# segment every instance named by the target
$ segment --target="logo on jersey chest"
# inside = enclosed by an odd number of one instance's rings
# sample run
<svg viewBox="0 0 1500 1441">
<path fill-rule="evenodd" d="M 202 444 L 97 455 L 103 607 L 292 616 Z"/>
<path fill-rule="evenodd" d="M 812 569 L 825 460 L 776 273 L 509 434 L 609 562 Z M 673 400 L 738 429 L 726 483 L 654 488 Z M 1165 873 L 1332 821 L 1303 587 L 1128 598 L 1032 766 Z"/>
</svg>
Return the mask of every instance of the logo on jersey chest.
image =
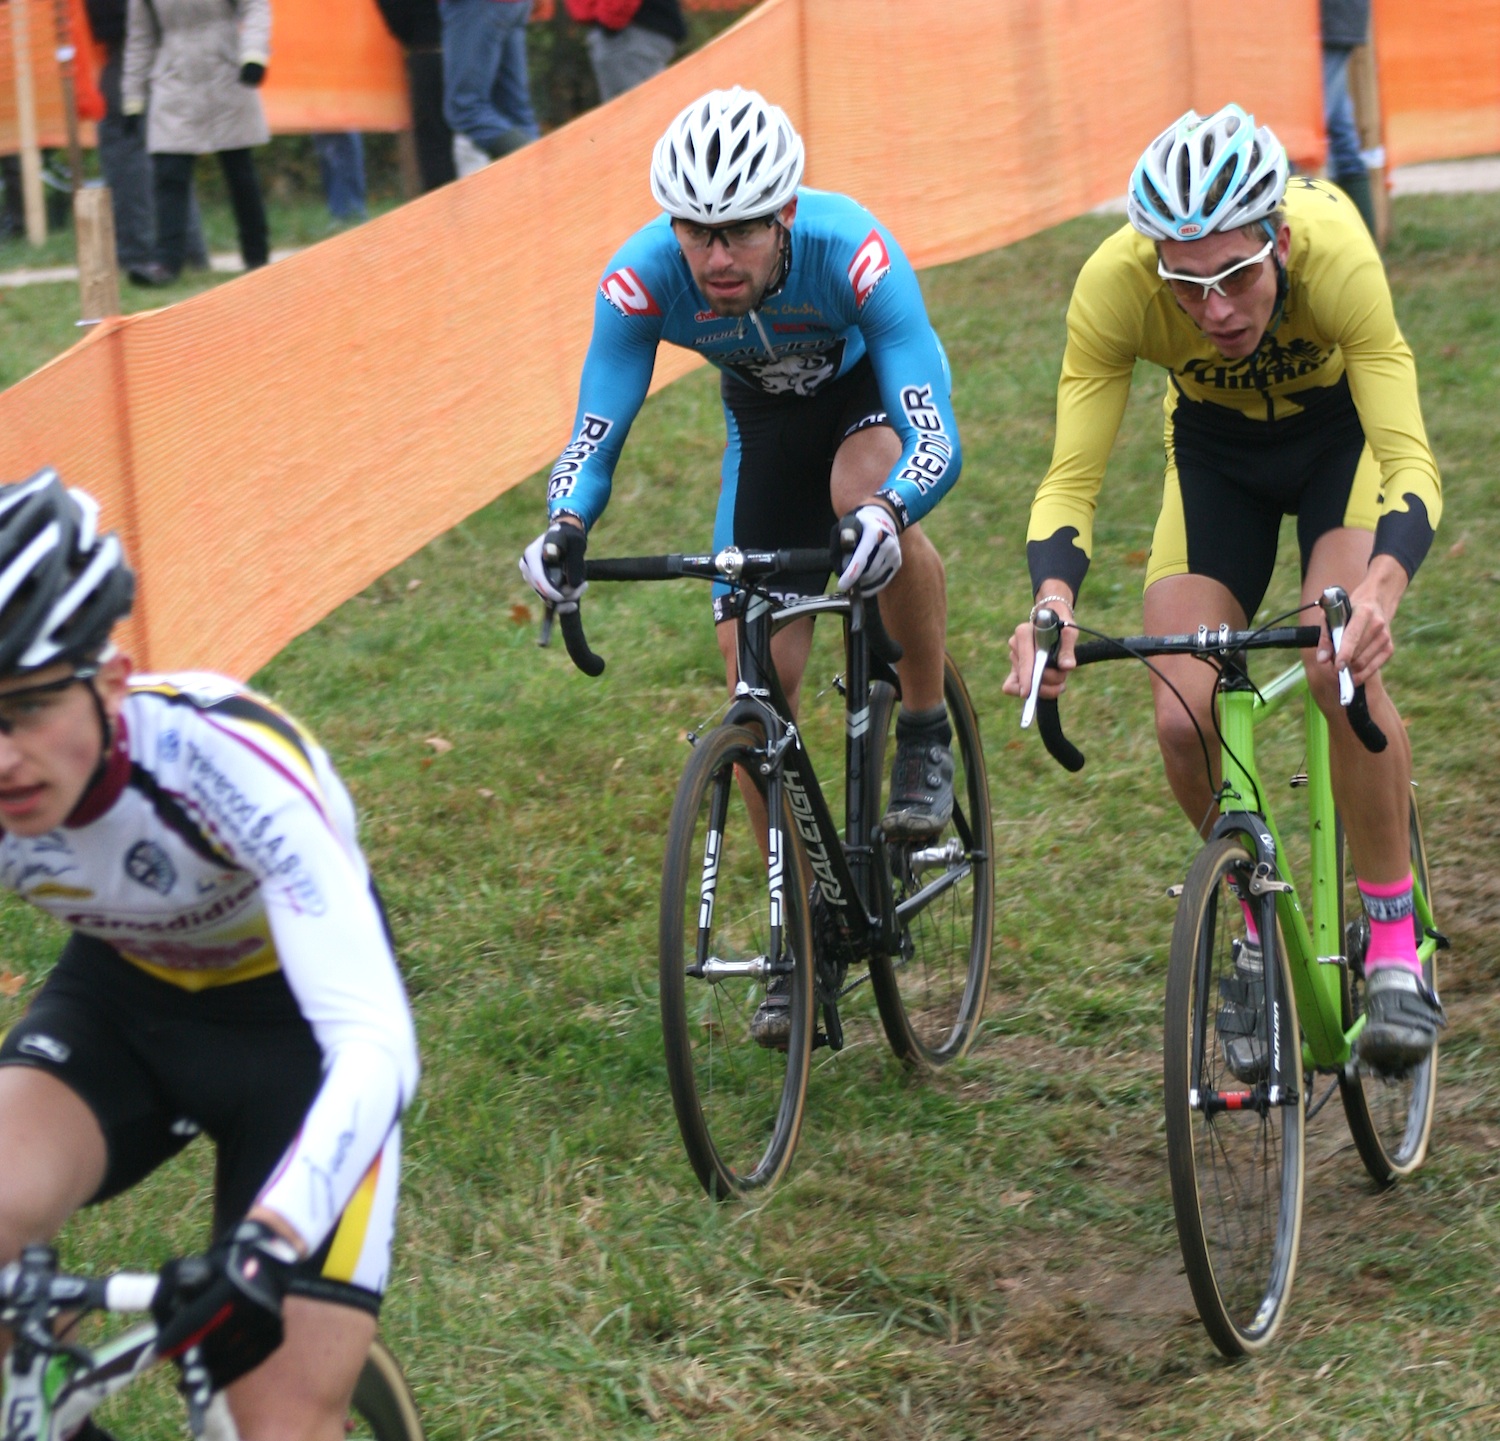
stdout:
<svg viewBox="0 0 1500 1441">
<path fill-rule="evenodd" d="M 872 230 L 858 250 L 848 268 L 848 277 L 854 292 L 857 309 L 861 308 L 880 282 L 889 272 L 891 263 L 888 251 L 877 230 Z"/>
<path fill-rule="evenodd" d="M 659 316 L 661 312 L 656 302 L 641 280 L 632 269 L 626 267 L 610 274 L 601 281 L 600 290 L 604 297 L 617 311 L 626 316 Z"/>
<path fill-rule="evenodd" d="M 164 849 L 154 841 L 143 840 L 136 843 L 127 853 L 124 866 L 127 875 L 136 882 L 163 895 L 169 894 L 176 882 L 177 874 L 174 864 Z"/>
</svg>

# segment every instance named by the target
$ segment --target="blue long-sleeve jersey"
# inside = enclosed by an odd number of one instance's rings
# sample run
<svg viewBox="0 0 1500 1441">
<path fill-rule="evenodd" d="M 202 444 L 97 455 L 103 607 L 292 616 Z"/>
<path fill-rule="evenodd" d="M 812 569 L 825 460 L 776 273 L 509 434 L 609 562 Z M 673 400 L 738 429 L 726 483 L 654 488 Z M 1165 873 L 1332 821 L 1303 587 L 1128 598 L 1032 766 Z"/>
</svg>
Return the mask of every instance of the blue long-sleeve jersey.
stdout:
<svg viewBox="0 0 1500 1441">
<path fill-rule="evenodd" d="M 843 195 L 802 188 L 790 234 L 790 265 L 784 281 L 756 310 L 741 318 L 716 315 L 694 281 L 664 213 L 638 231 L 613 256 L 596 295 L 594 329 L 583 372 L 572 439 L 551 472 L 548 492 L 549 514 L 570 513 L 591 527 L 608 503 L 613 473 L 627 433 L 648 391 L 657 347 L 663 340 L 699 353 L 737 381 L 767 394 L 812 395 L 869 355 L 890 423 L 902 441 L 902 454 L 878 494 L 891 504 L 903 526 L 924 516 L 959 477 L 962 456 L 951 401 L 951 378 L 943 349 L 929 321 L 915 271 L 894 238 L 863 206 Z"/>
</svg>

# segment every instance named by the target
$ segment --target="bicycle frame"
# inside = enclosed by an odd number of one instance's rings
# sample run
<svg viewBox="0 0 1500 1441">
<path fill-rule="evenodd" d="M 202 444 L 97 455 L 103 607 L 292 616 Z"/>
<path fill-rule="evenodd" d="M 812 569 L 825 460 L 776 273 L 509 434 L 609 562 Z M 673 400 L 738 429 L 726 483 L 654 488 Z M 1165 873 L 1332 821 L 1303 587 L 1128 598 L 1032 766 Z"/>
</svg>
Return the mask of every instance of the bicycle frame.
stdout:
<svg viewBox="0 0 1500 1441">
<path fill-rule="evenodd" d="M 813 873 L 841 938 L 860 950 L 884 952 L 898 943 L 889 873 L 879 864 L 867 813 L 869 763 L 871 658 L 867 642 L 864 599 L 858 595 L 809 597 L 778 609 L 765 597 L 751 593 L 737 629 L 738 683 L 725 723 L 751 723 L 766 732 L 768 849 L 772 904 L 773 954 L 779 954 L 786 847 L 779 820 L 784 789 Z M 771 659 L 770 646 L 772 633 L 794 620 L 834 613 L 846 617 L 845 738 L 846 819 L 842 841 Z"/>
<path fill-rule="evenodd" d="M 135 1327 L 88 1353 L 87 1361 L 72 1353 L 48 1352 L 21 1344 L 6 1356 L 0 1376 L 0 1391 L 5 1398 L 0 1417 L 0 1435 L 7 1441 L 50 1441 L 75 1429 L 104 1399 L 125 1387 L 155 1363 L 157 1327 L 150 1323 Z"/>
<path fill-rule="evenodd" d="M 1239 671 L 1227 668 L 1219 684 L 1220 727 L 1223 738 L 1221 812 L 1214 834 L 1238 833 L 1247 837 L 1257 853 L 1257 879 L 1268 888 L 1285 942 L 1303 1041 L 1304 1067 L 1331 1072 L 1349 1064 L 1364 1017 L 1345 1032 L 1340 1019 L 1341 968 L 1346 967 L 1338 825 L 1331 785 L 1328 721 L 1311 696 L 1304 668 L 1298 663 L 1259 690 Z M 1281 859 L 1285 852 L 1254 765 L 1254 728 L 1299 696 L 1303 698 L 1309 815 L 1311 924 Z M 1419 879 L 1414 877 L 1416 913 L 1424 931 L 1418 958 L 1426 965 L 1438 947 L 1430 906 Z M 1274 968 L 1267 967 L 1268 987 L 1275 985 Z"/>
</svg>

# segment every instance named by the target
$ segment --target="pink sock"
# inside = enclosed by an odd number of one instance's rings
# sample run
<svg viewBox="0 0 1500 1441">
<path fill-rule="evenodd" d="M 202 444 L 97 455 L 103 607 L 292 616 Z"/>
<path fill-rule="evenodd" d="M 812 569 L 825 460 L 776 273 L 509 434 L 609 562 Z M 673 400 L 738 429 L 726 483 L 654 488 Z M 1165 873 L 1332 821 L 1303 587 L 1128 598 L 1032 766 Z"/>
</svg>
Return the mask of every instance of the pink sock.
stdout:
<svg viewBox="0 0 1500 1441">
<path fill-rule="evenodd" d="M 1246 929 L 1248 943 L 1257 947 L 1260 943 L 1260 938 L 1254 914 L 1254 909 L 1250 903 L 1242 899 L 1240 900 Z"/>
<path fill-rule="evenodd" d="M 1384 966 L 1400 966 L 1420 976 L 1421 966 L 1417 957 L 1414 924 L 1413 884 L 1410 872 L 1403 881 L 1379 884 L 1357 879 L 1357 884 L 1370 924 L 1371 936 L 1364 967 L 1367 974 Z"/>
</svg>

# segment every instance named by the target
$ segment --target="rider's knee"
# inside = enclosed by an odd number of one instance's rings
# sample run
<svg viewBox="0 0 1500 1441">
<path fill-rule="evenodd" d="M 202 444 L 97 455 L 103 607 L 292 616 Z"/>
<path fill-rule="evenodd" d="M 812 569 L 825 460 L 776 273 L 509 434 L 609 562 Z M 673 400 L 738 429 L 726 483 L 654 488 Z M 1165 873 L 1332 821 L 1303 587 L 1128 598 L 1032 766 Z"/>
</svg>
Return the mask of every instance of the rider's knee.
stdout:
<svg viewBox="0 0 1500 1441">
<path fill-rule="evenodd" d="M 1206 734 L 1212 734 L 1211 727 L 1201 718 L 1194 719 L 1173 696 L 1167 698 L 1167 703 L 1158 703 L 1155 714 L 1155 722 L 1158 745 L 1164 756 L 1173 757 L 1190 755 L 1201 757 L 1203 744 L 1199 728 Z"/>
</svg>

